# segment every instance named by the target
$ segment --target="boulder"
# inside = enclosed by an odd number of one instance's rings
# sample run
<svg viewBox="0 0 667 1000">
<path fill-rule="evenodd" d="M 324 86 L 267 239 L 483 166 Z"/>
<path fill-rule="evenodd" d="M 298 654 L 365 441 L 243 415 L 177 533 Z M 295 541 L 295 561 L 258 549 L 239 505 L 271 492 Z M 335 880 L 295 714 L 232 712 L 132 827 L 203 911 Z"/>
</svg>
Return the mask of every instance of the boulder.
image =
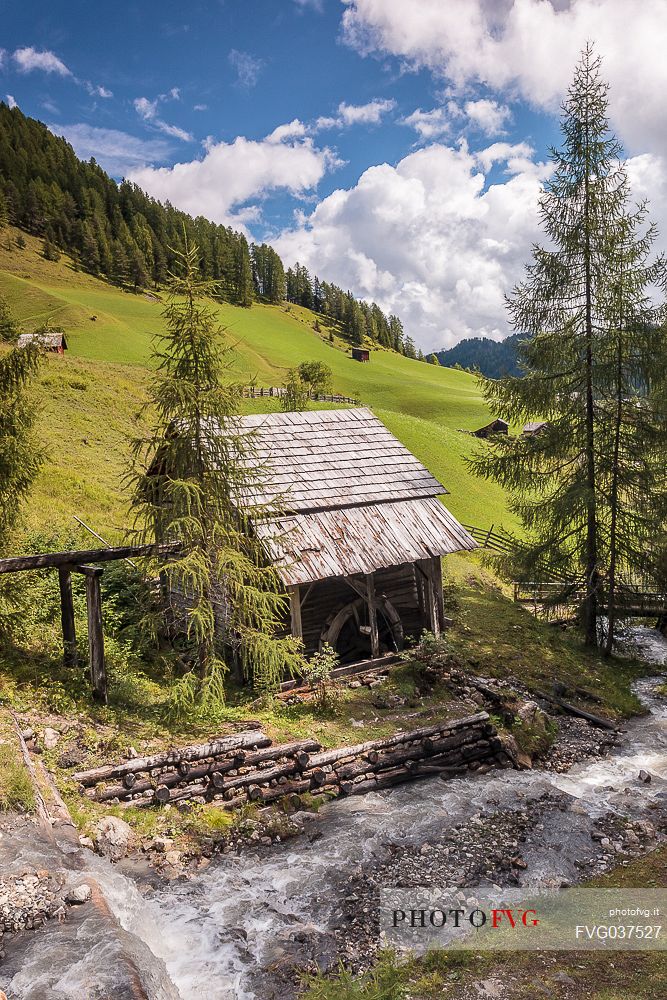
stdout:
<svg viewBox="0 0 667 1000">
<path fill-rule="evenodd" d="M 517 717 L 525 724 L 537 729 L 542 732 L 546 732 L 547 720 L 547 715 L 539 706 L 535 701 L 529 700 L 519 704 L 516 713 Z"/>
<path fill-rule="evenodd" d="M 117 861 L 123 858 L 134 848 L 135 836 L 130 826 L 122 819 L 112 816 L 106 816 L 99 821 L 95 829 L 95 844 L 98 852 L 112 861 Z"/>
<path fill-rule="evenodd" d="M 67 891 L 65 898 L 66 902 L 72 905 L 79 905 L 88 901 L 91 897 L 92 891 L 89 885 L 83 883 Z"/>
<path fill-rule="evenodd" d="M 46 727 L 43 732 L 42 737 L 43 745 L 46 750 L 51 750 L 56 747 L 60 739 L 60 734 L 55 730 L 49 727 Z"/>
<path fill-rule="evenodd" d="M 152 850 L 158 852 L 165 853 L 171 849 L 174 843 L 173 839 L 165 836 L 157 835 L 152 838 L 152 839 L 146 846 L 146 850 Z"/>
</svg>

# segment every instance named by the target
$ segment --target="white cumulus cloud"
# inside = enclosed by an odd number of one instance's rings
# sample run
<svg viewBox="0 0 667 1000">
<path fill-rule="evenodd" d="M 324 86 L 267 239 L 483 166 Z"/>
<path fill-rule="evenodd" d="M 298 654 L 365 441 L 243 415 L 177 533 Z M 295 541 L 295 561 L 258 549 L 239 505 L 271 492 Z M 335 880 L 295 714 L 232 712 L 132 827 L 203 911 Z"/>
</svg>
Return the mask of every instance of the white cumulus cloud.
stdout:
<svg viewBox="0 0 667 1000">
<path fill-rule="evenodd" d="M 7 105 L 11 109 L 15 108 L 18 106 L 16 101 L 13 95 L 7 93 L 6 98 Z"/>
<path fill-rule="evenodd" d="M 538 237 L 537 201 L 541 183 L 550 168 L 534 160 L 527 144 L 498 144 L 476 154 L 463 142 L 456 148 L 436 143 L 408 155 L 395 166 L 384 164 L 367 169 L 353 188 L 336 191 L 319 203 L 310 215 L 300 215 L 294 228 L 282 234 L 274 244 L 287 263 L 300 261 L 319 274 L 401 316 L 408 332 L 424 350 L 450 346 L 464 336 L 480 335 L 500 339 L 509 333 L 503 298 L 520 276 L 532 242 Z M 493 164 L 505 165 L 505 178 L 490 184 L 486 176 Z"/>
<path fill-rule="evenodd" d="M 195 216 L 200 214 L 216 222 L 238 226 L 259 217 L 258 201 L 273 191 L 284 190 L 295 196 L 302 196 L 315 188 L 327 170 L 334 168 L 339 162 L 329 148 L 317 148 L 310 137 L 303 137 L 298 122 L 276 128 L 267 138 L 257 141 L 238 136 L 232 143 L 208 141 L 203 158 L 166 167 L 141 169 L 132 172 L 131 179 L 158 199 L 166 200 Z"/>
<path fill-rule="evenodd" d="M 511 117 L 510 108 L 491 99 L 480 99 L 473 101 L 467 101 L 464 107 L 465 113 L 471 123 L 488 136 L 504 133 L 506 125 Z"/>
<path fill-rule="evenodd" d="M 667 12 L 665 0 L 643 0 L 629 4 L 627 0 L 444 0 L 411 0 L 408 17 L 404 0 L 342 0 L 347 5 L 342 19 L 345 41 L 363 54 L 374 52 L 394 55 L 414 68 L 426 68 L 458 88 L 481 85 L 519 97 L 538 108 L 556 112 L 569 83 L 581 49 L 591 39 L 604 60 L 603 73 L 611 84 L 610 103 L 612 122 L 631 152 L 667 151 L 667 102 L 663 99 L 667 86 Z"/>
<path fill-rule="evenodd" d="M 452 126 L 451 116 L 444 107 L 438 107 L 426 112 L 419 108 L 401 120 L 401 123 L 415 129 L 421 139 L 426 141 L 449 134 Z"/>
<path fill-rule="evenodd" d="M 333 116 L 323 116 L 318 118 L 314 126 L 314 132 L 333 128 L 345 128 L 350 126 L 367 124 L 372 125 L 380 123 L 383 117 L 396 107 L 396 102 L 392 99 L 375 99 L 364 104 L 354 105 L 343 102 L 339 104 L 337 114 Z"/>
</svg>

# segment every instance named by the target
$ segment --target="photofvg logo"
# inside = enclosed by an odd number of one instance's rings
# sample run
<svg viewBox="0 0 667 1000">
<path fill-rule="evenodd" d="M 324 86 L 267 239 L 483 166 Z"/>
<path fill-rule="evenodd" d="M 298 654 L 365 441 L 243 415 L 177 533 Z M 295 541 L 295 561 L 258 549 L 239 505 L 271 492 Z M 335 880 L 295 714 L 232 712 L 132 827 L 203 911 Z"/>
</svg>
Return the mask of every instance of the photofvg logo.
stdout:
<svg viewBox="0 0 667 1000">
<path fill-rule="evenodd" d="M 401 909 L 393 909 L 392 920 L 394 929 L 403 924 L 412 929 L 424 929 L 428 926 L 439 929 L 449 927 L 456 930 L 469 927 L 478 930 L 489 924 L 495 930 L 502 925 L 513 929 L 535 927 L 540 923 L 536 909 L 527 909 L 506 907 L 486 909 L 476 903 L 472 908 L 463 907 L 444 909 L 413 908 L 408 911 Z"/>
<path fill-rule="evenodd" d="M 418 953 L 434 948 L 500 950 L 664 950 L 667 946 L 667 889 L 505 889 L 491 887 L 433 889 L 429 888 L 385 888 L 381 893 L 380 921 L 382 946 Z"/>
</svg>

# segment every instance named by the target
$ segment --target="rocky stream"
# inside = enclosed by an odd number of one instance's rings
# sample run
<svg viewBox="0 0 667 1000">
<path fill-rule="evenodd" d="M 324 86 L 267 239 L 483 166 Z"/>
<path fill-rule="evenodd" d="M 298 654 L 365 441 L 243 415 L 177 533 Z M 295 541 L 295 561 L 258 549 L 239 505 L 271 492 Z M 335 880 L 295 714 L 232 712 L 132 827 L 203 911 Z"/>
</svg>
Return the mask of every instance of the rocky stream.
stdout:
<svg viewBox="0 0 667 1000">
<path fill-rule="evenodd" d="M 612 736 L 578 720 L 562 719 L 555 747 L 538 770 L 497 770 L 444 780 L 437 777 L 391 790 L 336 801 L 315 813 L 299 813 L 292 818 L 300 833 L 283 843 L 266 843 L 216 857 L 205 869 L 167 883 L 123 870 L 85 849 L 7 829 L 0 839 L 0 921 L 6 906 L 6 954 L 0 969 L 0 986 L 12 1000 L 147 997 L 165 1000 L 288 1000 L 298 994 L 301 970 L 334 969 L 341 959 L 355 971 L 371 965 L 378 946 L 378 889 L 394 885 L 569 885 L 647 852 L 667 833 L 667 699 L 656 691 L 663 677 L 639 680 L 635 689 L 648 711 Z M 654 629 L 635 628 L 631 639 L 648 661 L 667 664 L 667 641 Z M 83 885 L 91 887 L 91 900 L 78 902 L 70 895 Z M 7 926 L 19 911 L 19 927 Z"/>
</svg>

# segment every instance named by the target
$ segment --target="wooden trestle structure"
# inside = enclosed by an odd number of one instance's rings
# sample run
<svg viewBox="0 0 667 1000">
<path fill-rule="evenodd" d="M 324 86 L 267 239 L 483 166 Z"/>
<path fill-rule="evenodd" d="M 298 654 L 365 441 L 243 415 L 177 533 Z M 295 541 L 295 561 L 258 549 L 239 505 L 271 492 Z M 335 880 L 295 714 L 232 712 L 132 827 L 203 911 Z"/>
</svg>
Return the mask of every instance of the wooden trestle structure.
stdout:
<svg viewBox="0 0 667 1000">
<path fill-rule="evenodd" d="M 179 548 L 178 544 L 110 547 L 102 549 L 76 550 L 28 555 L 0 559 L 0 574 L 4 574 L 45 569 L 57 569 L 59 580 L 63 645 L 63 660 L 66 667 L 76 667 L 78 662 L 76 632 L 72 588 L 72 572 L 85 575 L 86 590 L 89 657 L 89 667 L 93 698 L 103 703 L 107 702 L 107 682 L 104 655 L 104 644 L 101 583 L 103 568 L 93 564 L 137 557 L 174 554 Z"/>
</svg>

